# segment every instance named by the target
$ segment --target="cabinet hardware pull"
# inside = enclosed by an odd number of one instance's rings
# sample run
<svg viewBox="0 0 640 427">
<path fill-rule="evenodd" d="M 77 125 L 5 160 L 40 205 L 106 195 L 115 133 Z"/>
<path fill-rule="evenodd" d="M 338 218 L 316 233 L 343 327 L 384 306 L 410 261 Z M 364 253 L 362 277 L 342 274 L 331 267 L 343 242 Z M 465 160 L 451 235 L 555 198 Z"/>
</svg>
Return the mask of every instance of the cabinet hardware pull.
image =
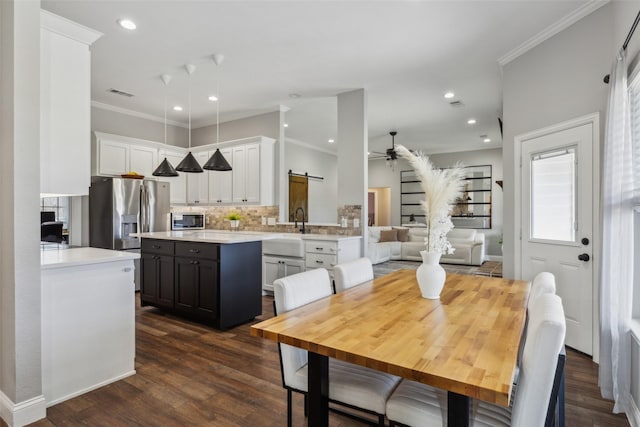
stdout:
<svg viewBox="0 0 640 427">
<path fill-rule="evenodd" d="M 323 261 L 317 260 L 316 259 L 316 263 L 321 264 L 323 264 Z"/>
<path fill-rule="evenodd" d="M 200 250 L 196 249 L 190 249 L 189 252 L 192 253 L 200 253 Z"/>
<path fill-rule="evenodd" d="M 124 268 L 123 271 L 124 272 L 130 272 L 131 270 L 131 268 L 127 267 L 128 268 Z"/>
<path fill-rule="evenodd" d="M 199 261 L 195 260 L 197 261 L 193 261 L 194 266 L 195 265 L 199 264 Z"/>
<path fill-rule="evenodd" d="M 152 245 L 152 248 L 155 249 L 159 249 L 162 247 L 158 245 Z"/>
<path fill-rule="evenodd" d="M 321 247 L 316 247 L 316 250 L 318 250 L 322 251 L 324 249 Z"/>
</svg>

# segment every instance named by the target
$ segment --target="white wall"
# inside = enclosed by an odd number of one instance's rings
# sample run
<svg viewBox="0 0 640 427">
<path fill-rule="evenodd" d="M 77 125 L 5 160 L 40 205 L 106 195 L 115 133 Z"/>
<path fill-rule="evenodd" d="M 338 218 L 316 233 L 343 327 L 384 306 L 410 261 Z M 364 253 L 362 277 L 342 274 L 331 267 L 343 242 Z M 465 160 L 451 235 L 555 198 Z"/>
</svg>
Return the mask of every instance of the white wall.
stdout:
<svg viewBox="0 0 640 427">
<path fill-rule="evenodd" d="M 40 60 L 39 56 L 40 36 L 40 2 L 11 1 L 0 1 L 0 97 L 3 107 L 0 111 L 0 251 L 2 255 L 0 259 L 0 415 L 10 425 L 32 422 L 45 416 L 45 410 L 41 379 L 41 349 L 39 221 L 39 171 L 34 165 L 39 165 L 40 118 L 39 107 L 40 103 L 39 86 Z M 15 404 L 22 404 L 24 409 L 15 409 Z"/>
<path fill-rule="evenodd" d="M 310 223 L 337 223 L 337 191 L 338 187 L 337 178 L 337 156 L 323 151 L 319 151 L 306 146 L 286 140 L 285 149 L 285 166 L 281 172 L 281 178 L 288 182 L 287 176 L 289 169 L 296 173 L 306 173 L 310 175 L 323 177 L 324 180 L 308 179 L 308 217 Z"/>
<path fill-rule="evenodd" d="M 91 130 L 159 142 L 164 142 L 164 123 L 100 108 L 93 106 L 91 109 Z M 184 147 L 188 147 L 188 129 L 179 126 L 167 125 L 167 144 Z"/>
<path fill-rule="evenodd" d="M 503 274 L 507 277 L 514 277 L 515 262 L 514 258 L 515 236 L 519 234 L 514 228 L 514 215 L 517 189 L 513 187 L 516 162 L 514 158 L 514 137 L 521 134 L 594 112 L 600 112 L 600 130 L 604 131 L 608 86 L 603 83 L 603 76 L 609 73 L 613 58 L 612 19 L 612 7 L 619 2 L 614 2 L 603 7 L 506 65 L 503 71 L 503 115 L 504 127 L 503 150 L 504 172 L 504 243 Z"/>
</svg>

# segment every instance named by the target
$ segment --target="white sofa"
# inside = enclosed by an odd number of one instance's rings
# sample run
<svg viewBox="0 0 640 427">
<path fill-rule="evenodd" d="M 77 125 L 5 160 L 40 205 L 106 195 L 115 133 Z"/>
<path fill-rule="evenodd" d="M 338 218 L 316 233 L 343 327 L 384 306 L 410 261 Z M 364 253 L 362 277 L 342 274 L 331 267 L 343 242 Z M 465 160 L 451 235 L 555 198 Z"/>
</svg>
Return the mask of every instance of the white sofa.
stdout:
<svg viewBox="0 0 640 427">
<path fill-rule="evenodd" d="M 368 228 L 368 258 L 375 264 L 391 260 L 403 260 L 422 261 L 420 251 L 425 249 L 424 239 L 426 234 L 426 227 L 409 227 L 373 226 Z M 443 254 L 441 258 L 442 263 L 473 265 L 480 265 L 484 262 L 485 252 L 484 244 L 485 240 L 484 234 L 473 229 L 458 229 L 454 228 L 448 233 L 447 238 L 455 250 L 453 254 Z M 380 242 L 380 231 L 391 229 L 408 229 L 408 241 L 403 242 L 397 241 Z"/>
</svg>

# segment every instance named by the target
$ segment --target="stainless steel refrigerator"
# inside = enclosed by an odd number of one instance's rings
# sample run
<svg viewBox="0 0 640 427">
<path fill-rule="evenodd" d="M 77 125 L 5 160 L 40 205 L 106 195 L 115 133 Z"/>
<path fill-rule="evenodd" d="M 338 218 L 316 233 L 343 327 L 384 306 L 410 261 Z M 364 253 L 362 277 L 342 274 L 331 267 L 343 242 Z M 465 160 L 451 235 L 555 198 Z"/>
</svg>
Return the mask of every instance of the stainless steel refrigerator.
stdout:
<svg viewBox="0 0 640 427">
<path fill-rule="evenodd" d="M 170 183 L 148 180 L 94 176 L 91 180 L 91 185 L 89 191 L 89 241 L 91 247 L 140 252 L 140 238 L 129 235 L 138 232 L 168 231 L 170 219 Z M 136 290 L 139 290 L 139 266 L 136 264 Z"/>
</svg>

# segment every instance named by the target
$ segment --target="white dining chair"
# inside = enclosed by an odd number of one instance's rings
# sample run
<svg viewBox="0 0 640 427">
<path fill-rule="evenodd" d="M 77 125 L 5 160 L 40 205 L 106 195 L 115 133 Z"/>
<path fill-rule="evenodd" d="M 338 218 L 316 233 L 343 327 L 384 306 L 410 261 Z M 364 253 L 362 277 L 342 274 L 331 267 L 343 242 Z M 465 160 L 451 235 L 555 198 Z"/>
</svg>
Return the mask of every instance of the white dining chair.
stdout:
<svg viewBox="0 0 640 427">
<path fill-rule="evenodd" d="M 543 294 L 530 306 L 530 319 L 523 357 L 521 377 L 512 400 L 512 407 L 505 407 L 473 399 L 470 410 L 471 425 L 475 427 L 494 427 L 501 426 L 524 427 L 541 427 L 545 425 L 550 407 L 555 405 L 554 390 L 557 385 L 556 365 L 562 356 L 566 327 L 563 308 L 560 298 L 553 294 Z M 447 391 L 404 379 L 387 402 L 387 416 L 392 427 L 399 423 L 408 426 L 445 426 L 447 422 Z"/>
<path fill-rule="evenodd" d="M 542 272 L 537 274 L 532 281 L 527 308 L 528 309 L 538 297 L 546 293 L 555 294 L 556 290 L 556 282 L 555 277 L 552 273 L 548 272 Z"/>
<path fill-rule="evenodd" d="M 336 265 L 333 270 L 334 278 L 335 292 L 338 293 L 357 285 L 372 280 L 374 276 L 372 264 L 369 258 L 364 257 Z"/>
<path fill-rule="evenodd" d="M 401 378 L 388 374 L 331 358 L 329 358 L 329 401 L 376 415 L 380 426 L 384 426 L 386 401 L 399 382 Z M 307 271 L 278 279 L 274 283 L 275 314 L 281 314 L 323 298 L 330 296 L 333 292 L 329 275 L 326 269 L 321 268 Z M 307 351 L 296 347 L 280 343 L 279 349 L 282 372 L 283 387 L 287 390 L 287 425 L 292 426 L 292 391 L 306 395 L 308 390 L 308 358 Z"/>
</svg>

